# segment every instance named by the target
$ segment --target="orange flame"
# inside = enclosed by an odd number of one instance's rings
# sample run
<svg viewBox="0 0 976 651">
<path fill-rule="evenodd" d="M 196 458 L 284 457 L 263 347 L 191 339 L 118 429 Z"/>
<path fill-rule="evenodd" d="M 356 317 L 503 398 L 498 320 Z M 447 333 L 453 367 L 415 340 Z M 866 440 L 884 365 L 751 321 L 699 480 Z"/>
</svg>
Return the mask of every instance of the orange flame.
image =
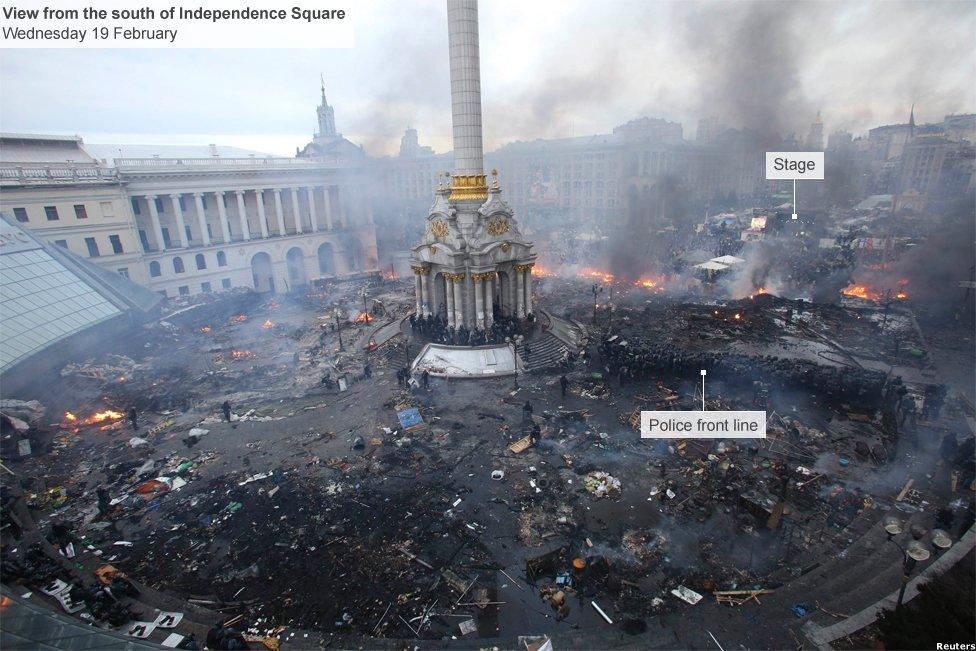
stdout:
<svg viewBox="0 0 976 651">
<path fill-rule="evenodd" d="M 355 322 L 360 323 L 368 323 L 374 318 L 365 312 L 359 314 L 355 320 Z"/>
<path fill-rule="evenodd" d="M 253 357 L 254 353 L 248 350 L 234 350 L 231 354 L 232 359 L 239 360 L 248 358 Z"/>
<path fill-rule="evenodd" d="M 552 277 L 556 275 L 548 268 L 543 265 L 536 263 L 531 270 L 531 275 L 537 277 Z"/>
<path fill-rule="evenodd" d="M 634 282 L 634 285 L 643 288 L 653 290 L 662 290 L 663 278 L 642 277 Z"/>
<path fill-rule="evenodd" d="M 608 284 L 613 282 L 614 278 L 613 274 L 606 271 L 601 270 L 589 267 L 585 267 L 578 272 L 577 276 L 581 278 L 595 278 L 600 280 L 603 282 Z"/>
<path fill-rule="evenodd" d="M 121 412 L 110 409 L 94 413 L 88 417 L 81 419 L 71 412 L 66 412 L 64 418 L 64 423 L 76 426 L 84 426 L 117 421 L 124 418 L 125 414 Z"/>
<path fill-rule="evenodd" d="M 858 284 L 851 284 L 840 291 L 842 295 L 849 297 L 875 301 L 879 300 L 880 296 L 877 291 L 868 285 Z"/>
<path fill-rule="evenodd" d="M 248 316 L 244 314 L 240 314 L 234 316 L 230 318 L 231 323 L 241 323 L 247 320 Z"/>
<path fill-rule="evenodd" d="M 275 323 L 269 319 L 262 324 L 263 328 L 267 329 L 271 329 L 275 327 Z"/>
<path fill-rule="evenodd" d="M 200 332 L 203 333 L 207 333 L 211 332 L 211 326 L 207 325 L 200 328 Z"/>
</svg>

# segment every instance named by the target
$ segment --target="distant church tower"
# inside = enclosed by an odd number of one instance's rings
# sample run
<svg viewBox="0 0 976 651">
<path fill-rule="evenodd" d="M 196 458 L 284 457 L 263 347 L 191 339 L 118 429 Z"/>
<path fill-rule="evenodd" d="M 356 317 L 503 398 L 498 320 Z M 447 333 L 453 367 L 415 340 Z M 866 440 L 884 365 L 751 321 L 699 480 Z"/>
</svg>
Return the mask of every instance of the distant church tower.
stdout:
<svg viewBox="0 0 976 651">
<path fill-rule="evenodd" d="M 318 131 L 314 137 L 314 141 L 330 141 L 338 136 L 335 125 L 334 109 L 328 103 L 326 98 L 324 86 L 324 79 L 320 75 L 321 83 L 321 104 L 317 107 Z"/>
<path fill-rule="evenodd" d="M 815 121 L 811 125 L 805 143 L 805 148 L 809 151 L 821 151 L 823 148 L 823 124 L 820 111 L 818 111 Z"/>
</svg>

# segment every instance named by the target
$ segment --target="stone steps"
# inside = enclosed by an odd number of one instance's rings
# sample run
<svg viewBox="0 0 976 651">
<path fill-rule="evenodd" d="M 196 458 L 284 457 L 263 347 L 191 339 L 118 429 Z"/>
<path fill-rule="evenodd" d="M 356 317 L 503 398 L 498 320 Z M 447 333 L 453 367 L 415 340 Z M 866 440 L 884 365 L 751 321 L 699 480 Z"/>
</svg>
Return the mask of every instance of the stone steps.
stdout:
<svg viewBox="0 0 976 651">
<path fill-rule="evenodd" d="M 550 333 L 543 333 L 527 343 L 531 353 L 527 355 L 525 342 L 516 349 L 525 365 L 526 370 L 531 371 L 552 368 L 560 365 L 568 353 L 568 347 Z"/>
</svg>

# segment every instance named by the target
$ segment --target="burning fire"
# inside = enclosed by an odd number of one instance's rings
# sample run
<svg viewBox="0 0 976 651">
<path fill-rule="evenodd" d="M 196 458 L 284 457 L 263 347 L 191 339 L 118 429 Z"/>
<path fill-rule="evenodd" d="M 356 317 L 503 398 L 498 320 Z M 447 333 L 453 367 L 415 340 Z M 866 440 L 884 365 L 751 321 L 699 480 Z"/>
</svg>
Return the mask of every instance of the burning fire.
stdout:
<svg viewBox="0 0 976 651">
<path fill-rule="evenodd" d="M 552 277 L 556 275 L 548 268 L 543 265 L 536 263 L 531 270 L 531 275 L 537 277 Z"/>
<path fill-rule="evenodd" d="M 634 285 L 643 288 L 653 290 L 662 290 L 663 279 L 659 278 L 642 277 L 634 282 Z"/>
<path fill-rule="evenodd" d="M 355 320 L 356 323 L 368 323 L 374 318 L 365 312 L 359 314 Z"/>
<path fill-rule="evenodd" d="M 64 423 L 76 426 L 84 426 L 91 425 L 114 422 L 124 418 L 124 414 L 116 410 L 108 409 L 103 411 L 97 412 L 86 418 L 80 418 L 71 412 L 66 412 L 64 418 Z"/>
<path fill-rule="evenodd" d="M 764 287 L 759 287 L 754 294 L 750 296 L 751 299 L 754 298 L 759 295 L 763 295 L 768 293 L 768 290 Z"/>
<path fill-rule="evenodd" d="M 248 358 L 253 357 L 254 353 L 248 350 L 234 350 L 231 354 L 232 359 L 239 360 Z"/>
<path fill-rule="evenodd" d="M 880 296 L 879 293 L 870 286 L 861 284 L 851 284 L 841 290 L 841 294 L 848 297 L 857 298 L 874 301 L 879 300 Z"/>
<path fill-rule="evenodd" d="M 741 320 L 741 314 L 737 313 L 735 313 L 733 318 L 736 320 Z"/>
<path fill-rule="evenodd" d="M 244 314 L 240 314 L 234 316 L 230 318 L 231 323 L 241 323 L 247 320 L 248 316 Z"/>
<path fill-rule="evenodd" d="M 900 300 L 904 300 L 908 298 L 908 294 L 907 292 L 903 290 L 899 290 L 896 295 L 896 298 Z"/>
<path fill-rule="evenodd" d="M 200 328 L 200 332 L 205 334 L 211 332 L 211 326 L 207 325 Z"/>
<path fill-rule="evenodd" d="M 263 328 L 267 329 L 271 329 L 275 327 L 275 323 L 269 319 L 262 324 Z"/>
<path fill-rule="evenodd" d="M 596 278 L 607 284 L 612 283 L 615 277 L 611 273 L 590 267 L 584 267 L 577 275 L 581 278 Z"/>
</svg>

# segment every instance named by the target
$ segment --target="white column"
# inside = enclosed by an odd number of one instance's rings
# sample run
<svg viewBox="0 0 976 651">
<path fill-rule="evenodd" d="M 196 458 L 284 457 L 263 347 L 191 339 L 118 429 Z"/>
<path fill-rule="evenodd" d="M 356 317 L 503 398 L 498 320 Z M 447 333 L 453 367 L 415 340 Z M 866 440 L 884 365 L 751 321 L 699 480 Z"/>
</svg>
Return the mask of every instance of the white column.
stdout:
<svg viewBox="0 0 976 651">
<path fill-rule="evenodd" d="M 267 239 L 269 235 L 266 217 L 265 207 L 263 197 L 263 190 L 259 189 L 255 189 L 255 196 L 257 204 L 261 235 L 262 239 Z"/>
<path fill-rule="evenodd" d="M 327 230 L 333 230 L 332 207 L 330 187 L 329 185 L 323 187 L 325 217 Z"/>
<path fill-rule="evenodd" d="M 216 191 L 214 194 L 218 209 L 219 218 L 222 232 L 223 242 L 227 243 L 231 242 L 228 220 L 222 191 Z"/>
<path fill-rule="evenodd" d="M 472 277 L 474 283 L 475 299 L 475 328 L 484 328 L 484 309 L 483 286 L 483 280 L 480 274 L 473 274 Z"/>
<path fill-rule="evenodd" d="M 425 316 L 430 314 L 430 306 L 429 283 L 428 275 L 425 269 L 420 275 L 421 281 L 421 294 L 422 298 L 421 302 L 422 314 Z"/>
<path fill-rule="evenodd" d="M 296 187 L 290 188 L 293 206 L 293 215 L 296 228 L 296 232 L 300 234 L 303 233 L 302 223 L 298 199 L 298 191 Z"/>
<path fill-rule="evenodd" d="M 516 266 L 515 270 L 516 276 L 516 316 L 519 318 L 523 318 L 526 316 L 524 299 L 524 273 L 520 266 Z"/>
<path fill-rule="evenodd" d="M 453 133 L 455 173 L 461 175 L 483 175 L 482 130 L 479 42 L 478 23 L 478 6 L 476 0 L 453 0 L 448 3 L 448 20 Z"/>
<path fill-rule="evenodd" d="M 285 227 L 281 197 L 281 189 L 273 189 L 278 232 L 279 236 L 283 236 L 287 234 Z"/>
<path fill-rule="evenodd" d="M 318 218 L 317 214 L 314 194 L 316 189 L 313 185 L 306 188 L 306 190 L 310 213 L 312 232 L 318 232 L 319 230 Z"/>
<path fill-rule="evenodd" d="M 176 219 L 178 234 L 177 240 L 184 249 L 190 245 L 187 237 L 183 212 L 180 205 L 179 194 L 171 194 L 170 196 L 173 209 Z"/>
<path fill-rule="evenodd" d="M 525 297 L 526 315 L 531 314 L 533 310 L 532 297 L 532 270 L 531 266 L 525 271 Z"/>
<path fill-rule="evenodd" d="M 348 228 L 348 218 L 345 193 L 341 186 L 337 186 L 337 197 L 339 220 L 342 228 Z"/>
<path fill-rule="evenodd" d="M 448 327 L 455 327 L 455 316 L 454 287 L 453 274 L 445 274 L 445 291 L 446 297 L 447 323 Z"/>
<path fill-rule="evenodd" d="M 486 329 L 490 328 L 493 323 L 493 294 L 492 277 L 487 277 L 484 282 L 485 323 L 485 327 Z"/>
<path fill-rule="evenodd" d="M 415 309 L 415 315 L 418 317 L 423 314 L 423 291 L 421 273 L 417 268 L 412 268 L 415 276 L 415 300 L 416 304 Z"/>
<path fill-rule="evenodd" d="M 156 197 L 155 195 L 147 195 L 146 199 L 150 212 L 151 221 L 154 234 L 156 238 L 158 249 L 160 252 L 166 249 L 159 216 L 155 203 Z"/>
<path fill-rule="evenodd" d="M 198 222 L 203 242 L 205 246 L 210 246 L 211 242 L 208 229 L 205 211 L 203 203 L 203 193 L 193 193 L 198 218 Z"/>
<path fill-rule="evenodd" d="M 459 328 L 465 323 L 463 308 L 463 288 L 465 281 L 465 274 L 460 274 L 461 278 L 459 281 L 455 281 L 453 286 L 454 288 L 455 326 Z"/>
<path fill-rule="evenodd" d="M 237 201 L 239 217 L 243 240 L 248 242 L 250 239 L 250 235 L 244 198 L 245 190 L 236 190 Z"/>
</svg>

